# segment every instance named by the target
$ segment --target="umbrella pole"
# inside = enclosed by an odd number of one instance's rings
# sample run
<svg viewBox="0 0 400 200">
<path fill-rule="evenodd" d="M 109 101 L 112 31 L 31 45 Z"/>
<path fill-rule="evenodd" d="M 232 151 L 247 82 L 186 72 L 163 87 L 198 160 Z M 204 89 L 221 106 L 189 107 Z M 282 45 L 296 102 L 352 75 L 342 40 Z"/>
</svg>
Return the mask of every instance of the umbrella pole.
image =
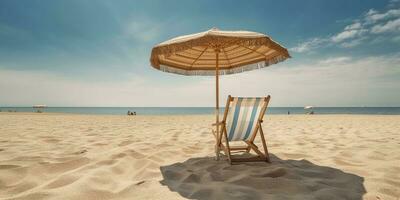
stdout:
<svg viewBox="0 0 400 200">
<path fill-rule="evenodd" d="M 216 129 L 217 141 L 215 149 L 216 153 L 216 159 L 219 160 L 219 141 L 221 137 L 219 131 L 220 133 L 219 124 L 219 49 L 217 49 L 215 50 L 216 54 L 216 113 Z"/>
</svg>

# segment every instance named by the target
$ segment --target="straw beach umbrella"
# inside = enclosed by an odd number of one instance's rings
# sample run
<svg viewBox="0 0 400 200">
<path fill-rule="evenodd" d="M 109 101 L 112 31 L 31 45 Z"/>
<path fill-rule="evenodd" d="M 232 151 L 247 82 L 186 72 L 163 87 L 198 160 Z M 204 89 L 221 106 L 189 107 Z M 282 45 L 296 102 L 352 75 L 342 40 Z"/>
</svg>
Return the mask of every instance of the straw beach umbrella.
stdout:
<svg viewBox="0 0 400 200">
<path fill-rule="evenodd" d="M 156 69 L 166 72 L 184 75 L 216 76 L 216 117 L 217 127 L 216 131 L 218 137 L 219 131 L 218 125 L 219 119 L 219 75 L 233 74 L 251 70 L 258 69 L 283 61 L 290 57 L 287 50 L 268 36 L 260 33 L 247 31 L 224 31 L 214 28 L 207 31 L 188 35 L 180 36 L 161 43 L 157 45 L 152 49 L 150 61 L 152 66 Z"/>
</svg>

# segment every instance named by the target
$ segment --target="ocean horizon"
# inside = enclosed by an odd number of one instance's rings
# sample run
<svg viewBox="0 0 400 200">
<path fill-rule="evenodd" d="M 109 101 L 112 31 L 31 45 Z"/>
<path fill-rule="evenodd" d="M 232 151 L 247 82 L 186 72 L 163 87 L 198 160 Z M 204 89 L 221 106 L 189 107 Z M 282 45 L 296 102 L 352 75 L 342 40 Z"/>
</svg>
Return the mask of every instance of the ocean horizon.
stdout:
<svg viewBox="0 0 400 200">
<path fill-rule="evenodd" d="M 116 115 L 126 115 L 128 111 L 134 112 L 138 115 L 191 115 L 214 114 L 216 108 L 212 107 L 47 107 L 41 110 L 46 113 L 59 113 L 82 114 L 90 114 L 97 115 L 95 114 Z M 316 107 L 311 110 L 316 114 L 351 114 L 374 115 L 400 115 L 400 107 Z M 310 110 L 306 110 L 302 107 L 269 107 L 266 114 L 306 114 Z M 31 107 L 0 107 L 0 112 L 36 112 L 38 109 Z M 220 111 L 221 113 L 225 110 L 221 107 Z"/>
</svg>

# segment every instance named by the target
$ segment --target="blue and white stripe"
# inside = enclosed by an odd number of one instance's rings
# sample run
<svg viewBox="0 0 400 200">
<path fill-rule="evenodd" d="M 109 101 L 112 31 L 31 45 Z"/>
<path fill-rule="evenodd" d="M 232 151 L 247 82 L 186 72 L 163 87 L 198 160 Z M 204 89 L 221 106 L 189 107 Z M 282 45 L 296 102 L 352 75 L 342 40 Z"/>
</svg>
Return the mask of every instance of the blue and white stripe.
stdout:
<svg viewBox="0 0 400 200">
<path fill-rule="evenodd" d="M 228 141 L 234 141 L 247 140 L 251 135 L 256 127 L 257 121 L 261 111 L 264 102 L 262 98 L 249 98 L 235 97 L 231 103 L 230 102 L 230 107 L 226 121 L 227 127 Z"/>
</svg>

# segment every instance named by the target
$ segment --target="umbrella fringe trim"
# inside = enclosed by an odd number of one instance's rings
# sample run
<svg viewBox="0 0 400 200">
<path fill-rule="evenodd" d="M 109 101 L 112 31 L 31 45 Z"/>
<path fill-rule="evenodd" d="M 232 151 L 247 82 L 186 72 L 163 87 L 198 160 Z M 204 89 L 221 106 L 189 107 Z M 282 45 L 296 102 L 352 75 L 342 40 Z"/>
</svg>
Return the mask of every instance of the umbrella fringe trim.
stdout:
<svg viewBox="0 0 400 200">
<path fill-rule="evenodd" d="M 220 69 L 219 71 L 219 75 L 226 75 L 239 73 L 252 70 L 264 68 L 269 66 L 283 61 L 287 59 L 288 57 L 286 56 L 280 55 L 266 61 L 259 62 L 238 67 L 231 69 Z M 164 65 L 161 64 L 159 70 L 165 72 L 184 75 L 189 76 L 211 76 L 215 75 L 215 70 L 187 70 L 171 67 Z"/>
<path fill-rule="evenodd" d="M 209 37 L 205 36 L 194 41 L 187 41 L 177 44 L 172 44 L 160 46 L 156 46 L 156 47 L 152 49 L 150 61 L 152 66 L 156 68 L 161 65 L 157 55 L 163 55 L 167 57 L 177 52 L 183 51 L 197 46 L 205 45 L 209 45 L 209 44 L 213 37 Z M 255 38 L 249 38 L 241 39 L 235 43 L 245 46 L 257 46 L 266 45 L 275 50 L 289 57 L 290 56 L 287 50 L 277 42 L 266 36 L 265 37 Z M 229 39 L 231 40 L 235 37 L 225 37 L 225 39 Z"/>
</svg>

